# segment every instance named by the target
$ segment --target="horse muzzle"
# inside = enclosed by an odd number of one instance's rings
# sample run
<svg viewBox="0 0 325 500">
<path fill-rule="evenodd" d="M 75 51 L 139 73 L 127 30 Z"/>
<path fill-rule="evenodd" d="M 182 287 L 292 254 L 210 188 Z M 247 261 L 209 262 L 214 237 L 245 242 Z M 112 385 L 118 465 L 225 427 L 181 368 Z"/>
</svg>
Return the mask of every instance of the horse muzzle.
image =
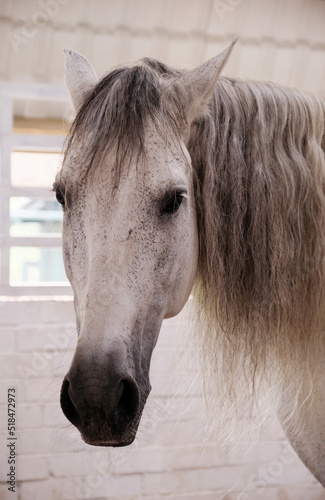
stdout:
<svg viewBox="0 0 325 500">
<path fill-rule="evenodd" d="M 96 364 L 87 367 L 81 362 L 77 365 L 74 361 L 69 372 L 63 381 L 60 401 L 63 412 L 69 421 L 78 428 L 84 441 L 88 444 L 99 446 L 127 446 L 134 441 L 144 405 L 150 391 L 149 381 L 140 387 L 132 376 L 125 371 L 108 368 L 100 370 Z"/>
</svg>

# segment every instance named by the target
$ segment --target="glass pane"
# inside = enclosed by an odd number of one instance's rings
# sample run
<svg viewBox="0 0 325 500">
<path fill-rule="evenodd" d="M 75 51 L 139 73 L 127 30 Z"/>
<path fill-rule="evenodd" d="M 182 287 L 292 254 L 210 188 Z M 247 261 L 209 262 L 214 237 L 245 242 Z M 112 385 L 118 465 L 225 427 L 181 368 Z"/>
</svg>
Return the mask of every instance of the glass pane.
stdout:
<svg viewBox="0 0 325 500">
<path fill-rule="evenodd" d="M 55 176 L 60 167 L 62 159 L 62 153 L 36 152 L 11 152 L 11 182 L 13 186 L 45 187 L 50 188 L 54 182 Z"/>
<path fill-rule="evenodd" d="M 56 284 L 68 284 L 64 269 L 61 248 L 57 247 L 12 247 L 10 251 L 10 285 L 19 285 Z"/>
<path fill-rule="evenodd" d="M 55 199 L 54 194 L 52 198 L 45 199 L 22 197 L 12 197 L 10 200 L 10 219 L 11 223 L 10 228 L 10 236 L 35 236 L 47 234 L 61 234 L 62 228 L 62 209 L 60 205 Z"/>
</svg>

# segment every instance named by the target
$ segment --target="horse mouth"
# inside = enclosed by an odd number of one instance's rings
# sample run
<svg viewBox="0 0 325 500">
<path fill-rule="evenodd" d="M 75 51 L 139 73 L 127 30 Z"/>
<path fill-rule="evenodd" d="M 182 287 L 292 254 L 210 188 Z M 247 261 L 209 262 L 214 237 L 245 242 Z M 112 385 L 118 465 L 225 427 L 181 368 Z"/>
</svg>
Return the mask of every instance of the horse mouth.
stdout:
<svg viewBox="0 0 325 500">
<path fill-rule="evenodd" d="M 125 428 L 118 427 L 114 428 L 106 422 L 102 423 L 89 421 L 87 425 L 82 426 L 77 426 L 83 440 L 86 444 L 94 446 L 111 447 L 123 447 L 131 445 L 135 439 L 140 419 L 141 414 L 133 423 Z"/>
<path fill-rule="evenodd" d="M 91 415 L 89 415 L 78 422 L 73 422 L 79 431 L 82 439 L 87 444 L 93 446 L 103 446 L 116 448 L 132 444 L 135 439 L 141 418 L 142 412 L 140 412 L 134 416 L 132 420 L 127 421 L 123 420 L 118 421 L 114 419 L 114 421 L 102 417 L 104 415 L 99 415 L 95 412 Z"/>
<path fill-rule="evenodd" d="M 87 436 L 81 432 L 81 436 L 84 442 L 89 445 L 93 446 L 112 447 L 125 447 L 131 445 L 134 441 L 136 433 L 131 433 L 127 436 L 123 436 L 123 438 L 99 438 L 95 436 Z"/>
</svg>

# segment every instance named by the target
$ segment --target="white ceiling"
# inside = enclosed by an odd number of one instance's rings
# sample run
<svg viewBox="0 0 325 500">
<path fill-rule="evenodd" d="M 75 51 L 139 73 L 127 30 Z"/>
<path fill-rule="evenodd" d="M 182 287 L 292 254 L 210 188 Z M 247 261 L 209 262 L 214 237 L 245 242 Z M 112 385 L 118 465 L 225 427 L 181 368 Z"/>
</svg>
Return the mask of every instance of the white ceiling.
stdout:
<svg viewBox="0 0 325 500">
<path fill-rule="evenodd" d="M 241 77 L 276 81 L 285 85 L 292 85 L 325 95 L 325 0 L 0 0 L 0 80 L 20 82 L 44 82 L 63 85 L 64 58 L 61 47 L 67 46 L 81 52 L 89 58 L 99 75 L 118 65 L 133 62 L 144 56 L 154 57 L 177 67 L 192 67 L 219 53 L 236 34 L 240 37 L 224 74 Z M 62 105 L 34 101 L 24 102 L 16 103 L 16 113 L 24 116 L 61 117 L 65 112 Z"/>
</svg>

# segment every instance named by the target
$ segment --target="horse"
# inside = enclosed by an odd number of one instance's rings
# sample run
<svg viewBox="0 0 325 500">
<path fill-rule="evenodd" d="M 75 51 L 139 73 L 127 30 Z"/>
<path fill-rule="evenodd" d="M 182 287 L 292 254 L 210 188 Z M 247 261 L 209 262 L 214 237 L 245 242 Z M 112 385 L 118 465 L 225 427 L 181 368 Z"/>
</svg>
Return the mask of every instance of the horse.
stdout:
<svg viewBox="0 0 325 500">
<path fill-rule="evenodd" d="M 218 403 L 214 410 L 229 419 L 234 407 L 241 408 L 249 398 L 253 401 L 263 383 L 270 384 L 274 394 L 277 414 L 288 438 L 302 460 L 321 484 L 325 486 L 324 296 L 325 270 L 325 101 L 308 93 L 266 82 L 250 81 L 220 76 L 236 40 L 226 50 L 193 70 L 174 69 L 152 58 L 145 58 L 134 65 L 114 69 L 99 80 L 90 62 L 79 53 L 66 49 L 65 80 L 76 114 L 67 139 L 62 166 L 52 187 L 64 211 L 62 236 L 65 271 L 73 289 L 78 339 L 72 362 L 61 388 L 61 407 L 68 420 L 78 428 L 84 441 L 90 445 L 119 447 L 131 444 L 134 440 L 145 404 L 151 389 L 149 376 L 150 362 L 163 320 L 181 312 L 191 293 L 197 309 L 197 340 L 200 344 L 207 380 Z"/>
</svg>

